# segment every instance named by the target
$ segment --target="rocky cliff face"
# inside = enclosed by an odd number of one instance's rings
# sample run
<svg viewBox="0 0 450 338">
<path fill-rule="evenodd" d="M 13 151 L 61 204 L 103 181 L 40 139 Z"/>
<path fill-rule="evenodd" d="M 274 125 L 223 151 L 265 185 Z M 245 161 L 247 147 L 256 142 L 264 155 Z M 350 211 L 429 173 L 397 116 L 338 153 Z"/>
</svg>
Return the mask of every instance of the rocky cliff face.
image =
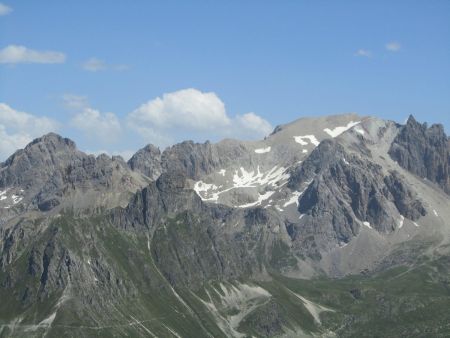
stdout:
<svg viewBox="0 0 450 338">
<path fill-rule="evenodd" d="M 153 180 L 156 180 L 160 176 L 162 172 L 161 159 L 161 151 L 156 147 L 150 144 L 135 153 L 128 162 L 128 164 L 133 171 L 139 172 Z"/>
<path fill-rule="evenodd" d="M 399 163 L 402 167 L 419 176 L 427 179 L 438 184 L 447 194 L 450 194 L 450 142 L 445 133 L 442 125 L 436 124 L 428 127 L 426 123 L 422 124 L 418 123 L 411 115 L 405 126 L 402 126 L 398 135 L 394 141 L 389 151 L 390 156 Z"/>
<path fill-rule="evenodd" d="M 395 231 L 399 225 L 399 216 L 408 218 L 414 221 L 426 214 L 423 204 L 418 197 L 407 185 L 398 172 L 392 171 L 385 175 L 381 167 L 372 161 L 369 156 L 362 158 L 346 151 L 343 146 L 333 140 L 325 140 L 314 150 L 310 157 L 297 168 L 293 170 L 289 183 L 290 189 L 299 190 L 304 183 L 308 181 L 308 187 L 298 200 L 298 210 L 301 215 L 301 221 L 290 226 L 290 234 L 297 246 L 304 254 L 311 253 L 311 246 L 317 248 L 313 253 L 320 256 L 320 250 L 329 250 L 337 244 L 343 244 L 347 243 L 360 232 L 360 228 L 364 226 L 376 230 L 380 233 L 389 233 Z"/>
</svg>

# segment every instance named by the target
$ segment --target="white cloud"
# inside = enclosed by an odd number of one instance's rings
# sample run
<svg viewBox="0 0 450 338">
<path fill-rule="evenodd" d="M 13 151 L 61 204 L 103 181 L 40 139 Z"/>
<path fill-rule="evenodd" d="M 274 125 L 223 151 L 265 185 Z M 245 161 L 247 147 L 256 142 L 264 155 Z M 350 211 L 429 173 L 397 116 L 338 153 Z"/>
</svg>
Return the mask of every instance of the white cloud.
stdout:
<svg viewBox="0 0 450 338">
<path fill-rule="evenodd" d="M 371 57 L 372 55 L 371 51 L 364 49 L 360 49 L 356 51 L 355 56 L 367 57 Z"/>
<path fill-rule="evenodd" d="M 24 148 L 32 139 L 28 134 L 22 132 L 11 134 L 8 133 L 3 125 L 0 125 L 0 161 L 7 159 L 11 155 L 18 149 Z"/>
<path fill-rule="evenodd" d="M 393 52 L 397 52 L 400 51 L 401 47 L 400 43 L 396 42 L 390 42 L 385 45 L 386 50 Z"/>
<path fill-rule="evenodd" d="M 89 59 L 82 65 L 83 69 L 87 71 L 94 72 L 102 71 L 106 70 L 123 71 L 130 69 L 128 65 L 124 64 L 113 65 L 105 63 L 104 61 L 94 57 L 93 57 Z"/>
<path fill-rule="evenodd" d="M 61 63 L 65 62 L 66 57 L 64 53 L 53 51 L 39 51 L 27 48 L 27 47 L 16 45 L 10 45 L 0 50 L 0 63 L 10 64 L 25 63 L 41 63 L 46 64 Z"/>
<path fill-rule="evenodd" d="M 162 97 L 158 97 L 142 105 L 130 114 L 129 119 L 130 123 L 135 126 L 150 125 L 157 128 L 169 129 L 170 128 L 178 128 L 202 131 L 210 129 L 216 129 L 230 124 L 230 120 L 225 111 L 225 106 L 215 93 L 204 93 L 198 90 L 190 88 L 170 93 L 166 93 Z"/>
<path fill-rule="evenodd" d="M 38 117 L 31 114 L 15 110 L 5 103 L 0 103 L 0 159 L 4 159 L 9 156 L 18 149 L 26 146 L 34 138 L 47 133 L 51 131 L 55 131 L 59 129 L 59 124 L 55 121 L 46 117 Z"/>
<path fill-rule="evenodd" d="M 87 97 L 73 94 L 64 94 L 62 98 L 64 103 L 64 106 L 74 114 L 70 121 L 70 126 L 81 131 L 89 138 L 93 140 L 99 141 L 104 144 L 109 143 L 113 143 L 118 140 L 122 133 L 122 128 L 119 118 L 113 113 L 109 112 L 103 113 L 98 110 L 91 108 Z"/>
<path fill-rule="evenodd" d="M 39 117 L 23 112 L 15 110 L 8 105 L 4 103 L 0 103 L 0 125 L 2 125 L 9 130 L 18 131 L 23 131 L 33 136 L 39 136 L 48 132 L 57 130 L 59 128 L 59 124 L 55 121 L 49 118 L 45 117 Z"/>
<path fill-rule="evenodd" d="M 106 65 L 102 60 L 95 58 L 90 58 L 90 59 L 86 61 L 83 65 L 83 69 L 88 71 L 95 72 L 101 71 L 106 69 L 107 66 Z"/>
<path fill-rule="evenodd" d="M 0 16 L 4 16 L 9 14 L 13 11 L 12 8 L 2 3 L 0 3 Z"/>
<path fill-rule="evenodd" d="M 241 133 L 243 135 L 240 137 L 251 138 L 264 137 L 272 132 L 273 128 L 269 122 L 252 112 L 241 115 L 237 115 L 234 121 L 235 129 L 237 133 Z"/>
<path fill-rule="evenodd" d="M 137 132 L 148 141 L 162 146 L 173 143 L 175 139 L 179 141 L 181 135 L 187 137 L 199 136 L 215 138 L 222 137 L 241 137 L 252 138 L 266 136 L 272 129 L 270 123 L 252 112 L 232 118 L 227 114 L 224 103 L 214 92 L 202 92 L 193 88 L 189 88 L 165 94 L 147 102 L 128 115 L 127 120 L 129 127 Z"/>
<path fill-rule="evenodd" d="M 94 109 L 87 107 L 75 115 L 71 120 L 71 125 L 75 128 L 85 133 L 87 137 L 98 140 L 103 143 L 112 143 L 118 139 L 122 131 L 119 120 L 115 114 L 110 112 L 104 113 Z"/>
</svg>

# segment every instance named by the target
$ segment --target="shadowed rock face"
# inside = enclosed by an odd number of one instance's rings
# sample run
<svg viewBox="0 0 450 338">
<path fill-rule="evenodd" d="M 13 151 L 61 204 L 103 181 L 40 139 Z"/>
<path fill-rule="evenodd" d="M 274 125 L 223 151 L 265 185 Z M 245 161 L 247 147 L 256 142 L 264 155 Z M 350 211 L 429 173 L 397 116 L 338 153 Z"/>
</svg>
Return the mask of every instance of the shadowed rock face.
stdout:
<svg viewBox="0 0 450 338">
<path fill-rule="evenodd" d="M 437 183 L 447 194 L 450 194 L 450 143 L 444 131 L 443 126 L 439 124 L 435 124 L 428 128 L 426 123 L 422 124 L 418 123 L 411 115 L 405 126 L 403 126 L 391 146 L 389 153 L 392 158 L 399 163 L 399 165 L 411 172 L 421 177 L 426 178 L 433 182 Z"/>
<path fill-rule="evenodd" d="M 364 224 L 382 233 L 388 233 L 394 231 L 397 227 L 399 214 L 414 221 L 426 213 L 422 203 L 414 192 L 408 188 L 400 175 L 394 171 L 385 176 L 380 166 L 372 162 L 367 158 L 362 159 L 345 151 L 341 145 L 332 140 L 325 140 L 318 146 L 307 160 L 292 173 L 289 186 L 295 190 L 304 182 L 313 179 L 311 183 L 299 199 L 299 212 L 304 215 L 300 223 L 290 228 L 291 237 L 296 241 L 300 241 L 297 245 L 301 248 L 305 247 L 309 248 L 309 244 L 305 245 L 304 241 L 310 242 L 315 241 L 318 248 L 328 250 L 336 243 L 350 241 L 352 237 L 356 236 Z"/>
</svg>

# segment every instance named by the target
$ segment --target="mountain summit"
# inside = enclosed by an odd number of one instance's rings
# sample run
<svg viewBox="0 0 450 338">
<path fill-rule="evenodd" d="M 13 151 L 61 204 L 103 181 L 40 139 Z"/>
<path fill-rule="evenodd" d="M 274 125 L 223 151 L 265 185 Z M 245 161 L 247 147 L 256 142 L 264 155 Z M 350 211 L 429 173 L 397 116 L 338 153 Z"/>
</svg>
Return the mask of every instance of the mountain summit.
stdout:
<svg viewBox="0 0 450 338">
<path fill-rule="evenodd" d="M 338 337 L 373 336 L 370 331 L 385 336 L 445 336 L 450 334 L 446 310 L 450 304 L 449 284 L 450 230 L 450 142 L 441 125 L 420 124 L 411 116 L 405 125 L 370 117 L 348 114 L 315 118 L 304 118 L 276 127 L 272 134 L 259 141 L 224 140 L 218 143 L 186 141 L 162 150 L 150 144 L 140 150 L 126 163 L 121 157 L 95 156 L 78 151 L 73 141 L 52 133 L 35 140 L 0 165 L 0 337 L 83 337 L 98 336 L 169 337 Z"/>
</svg>

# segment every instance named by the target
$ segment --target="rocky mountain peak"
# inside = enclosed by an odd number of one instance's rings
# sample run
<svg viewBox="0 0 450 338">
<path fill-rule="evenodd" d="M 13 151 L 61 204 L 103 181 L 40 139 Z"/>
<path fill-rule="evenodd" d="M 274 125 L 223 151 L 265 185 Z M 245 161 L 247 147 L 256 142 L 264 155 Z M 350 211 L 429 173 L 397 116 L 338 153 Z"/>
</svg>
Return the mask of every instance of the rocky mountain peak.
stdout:
<svg viewBox="0 0 450 338">
<path fill-rule="evenodd" d="M 129 159 L 128 164 L 132 170 L 139 172 L 153 180 L 156 180 L 160 175 L 162 171 L 161 162 L 161 153 L 160 149 L 150 143 L 143 148 L 139 150 Z"/>
<path fill-rule="evenodd" d="M 397 136 L 390 147 L 389 154 L 401 166 L 411 172 L 423 178 L 426 178 L 433 182 L 437 183 L 443 190 L 450 194 L 450 143 L 442 125 L 440 124 L 434 124 L 429 128 L 426 123 L 422 124 L 418 123 L 412 115 L 411 115 L 405 125 L 401 127 Z"/>
<path fill-rule="evenodd" d="M 97 156 L 88 155 L 78 150 L 75 143 L 71 140 L 54 133 L 49 133 L 33 141 L 23 149 L 16 152 L 4 163 L 0 167 L 0 190 L 6 195 L 0 202 L 0 207 L 4 212 L 13 213 L 20 210 L 34 210 L 49 211 L 65 202 L 75 209 L 83 209 L 105 204 L 117 205 L 122 197 L 144 185 L 146 181 L 137 174 L 132 172 L 121 157 L 112 158 L 105 154 Z M 101 190 L 105 194 L 100 198 Z"/>
<path fill-rule="evenodd" d="M 31 142 L 28 146 L 30 146 L 41 143 L 50 146 L 52 146 L 57 149 L 66 147 L 75 150 L 76 146 L 75 142 L 68 138 L 65 138 L 58 134 L 53 132 L 51 132 L 46 134 L 41 137 L 37 138 Z"/>
</svg>

